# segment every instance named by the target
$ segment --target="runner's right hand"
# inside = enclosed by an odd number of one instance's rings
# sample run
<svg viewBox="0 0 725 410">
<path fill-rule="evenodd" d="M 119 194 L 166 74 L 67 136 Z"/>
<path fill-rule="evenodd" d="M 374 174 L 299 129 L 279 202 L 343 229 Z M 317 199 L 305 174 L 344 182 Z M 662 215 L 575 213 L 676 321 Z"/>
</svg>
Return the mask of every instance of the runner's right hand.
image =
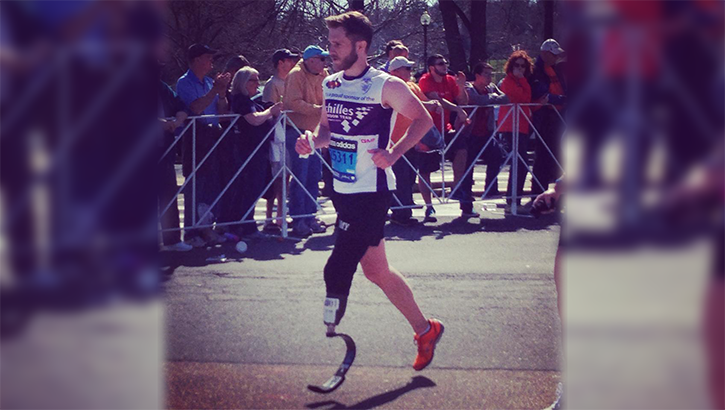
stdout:
<svg viewBox="0 0 725 410">
<path fill-rule="evenodd" d="M 312 150 L 308 138 L 315 138 L 311 131 L 304 131 L 306 133 L 299 136 L 296 142 L 295 149 L 298 154 L 303 155 L 307 155 L 312 153 Z"/>
</svg>

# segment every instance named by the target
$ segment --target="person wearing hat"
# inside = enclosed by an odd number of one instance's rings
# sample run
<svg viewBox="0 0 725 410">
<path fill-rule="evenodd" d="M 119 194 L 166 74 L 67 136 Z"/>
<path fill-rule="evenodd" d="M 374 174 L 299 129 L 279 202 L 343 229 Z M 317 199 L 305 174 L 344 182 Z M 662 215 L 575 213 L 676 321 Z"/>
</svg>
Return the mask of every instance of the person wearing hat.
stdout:
<svg viewBox="0 0 725 410">
<path fill-rule="evenodd" d="M 213 58 L 217 51 L 201 44 L 195 44 L 190 46 L 187 53 L 189 65 L 189 70 L 177 80 L 177 93 L 194 115 L 215 115 L 220 112 L 225 112 L 227 108 L 227 102 L 225 96 L 226 90 L 231 80 L 231 76 L 227 73 L 219 74 L 213 80 L 206 75 L 213 69 Z M 218 119 L 205 119 L 207 124 L 218 124 Z"/>
<path fill-rule="evenodd" d="M 300 158 L 294 149 L 297 138 L 306 131 L 314 131 L 318 126 L 322 112 L 323 94 L 322 82 L 328 74 L 325 65 L 329 53 L 318 46 L 310 45 L 304 50 L 302 58 L 286 77 L 283 97 L 284 109 L 292 111 L 288 114 L 289 121 L 297 128 L 287 124 L 286 144 L 290 157 L 291 170 L 300 183 L 293 179 L 290 188 L 289 210 L 293 220 L 292 227 L 294 236 L 305 237 L 315 233 L 322 233 L 326 229 L 312 216 L 302 217 L 298 215 L 308 215 L 317 213 L 317 199 L 319 192 L 318 184 L 322 174 L 322 166 L 319 156 L 313 154 L 306 158 Z"/>
<path fill-rule="evenodd" d="M 429 100 L 421 90 L 417 84 L 411 81 L 412 67 L 416 64 L 403 56 L 398 56 L 389 61 L 388 69 L 390 74 L 406 82 L 409 88 L 429 112 L 442 112 L 441 102 L 435 100 Z M 415 170 L 405 161 L 398 161 L 391 166 L 396 177 L 396 196 L 403 206 L 413 205 L 413 187 L 416 177 Z M 429 182 L 431 169 L 427 165 L 432 162 L 437 165 L 439 156 L 433 154 L 419 153 L 415 150 L 409 150 L 405 156 L 412 165 L 418 168 L 423 180 L 419 184 L 420 191 L 427 209 L 432 209 L 432 200 L 429 188 L 425 185 L 424 180 Z M 391 222 L 401 226 L 414 226 L 419 222 L 412 217 L 412 209 L 392 209 Z M 403 115 L 397 114 L 394 127 L 391 133 L 391 139 L 395 144 L 406 133 L 412 121 Z M 432 212 L 427 212 L 426 217 L 423 222 L 437 222 Z M 433 127 L 430 132 L 438 132 Z"/>
<path fill-rule="evenodd" d="M 275 72 L 265 84 L 262 98 L 264 102 L 276 103 L 281 101 L 283 96 L 285 80 L 292 68 L 296 65 L 300 58 L 299 54 L 293 52 L 288 49 L 279 49 L 274 52 L 272 56 L 272 62 L 274 66 Z"/>
<path fill-rule="evenodd" d="M 274 52 L 272 56 L 272 62 L 276 72 L 268 79 L 263 90 L 262 101 L 266 103 L 270 103 L 274 104 L 282 101 L 285 81 L 290 71 L 297 63 L 300 57 L 298 54 L 286 49 L 279 49 Z M 269 219 L 273 217 L 274 204 L 275 198 L 277 201 L 277 215 L 278 219 L 274 222 L 269 222 L 265 224 L 264 229 L 267 233 L 277 234 L 281 233 L 280 227 L 282 223 L 281 217 L 282 215 L 282 178 L 278 177 L 274 182 L 268 191 L 265 195 L 266 203 L 266 218 Z M 285 137 L 284 129 L 282 124 L 277 124 L 277 128 L 275 132 L 275 136 L 270 146 L 271 176 L 277 175 L 282 165 L 282 155 L 286 155 L 285 146 Z"/>
<path fill-rule="evenodd" d="M 536 138 L 535 155 L 536 159 L 532 171 L 533 177 L 542 184 L 532 183 L 532 194 L 539 194 L 546 190 L 549 184 L 554 182 L 562 174 L 557 162 L 561 163 L 560 146 L 563 125 L 554 108 L 563 116 L 566 103 L 566 84 L 563 67 L 566 54 L 555 39 L 547 39 L 541 44 L 540 53 L 536 60 L 530 80 L 532 97 L 533 102 L 553 104 L 555 107 L 544 106 L 535 110 L 532 117 L 533 124 L 540 135 L 541 139 Z M 550 154 L 549 149 L 554 156 Z"/>
<path fill-rule="evenodd" d="M 219 74 L 213 79 L 207 76 L 213 68 L 213 58 L 217 51 L 201 44 L 195 44 L 189 47 L 187 55 L 190 69 L 177 80 L 176 89 L 179 97 L 193 115 L 215 115 L 226 113 L 228 106 L 226 93 L 231 77 L 228 73 Z M 184 223 L 187 227 L 193 225 L 193 204 L 196 204 L 196 217 L 203 216 L 221 191 L 222 186 L 219 180 L 219 163 L 216 150 L 195 174 L 196 182 L 196 195 L 194 199 L 190 188 L 185 193 L 186 202 Z M 197 164 L 208 152 L 221 135 L 221 129 L 218 118 L 207 118 L 196 121 L 196 152 Z M 193 169 L 192 159 L 194 142 L 189 131 L 182 141 L 183 159 L 182 164 L 183 176 L 188 177 Z M 201 234 L 201 239 L 190 243 L 194 246 L 203 246 L 208 243 L 219 243 L 224 239 L 209 229 L 205 229 L 200 232 L 186 231 L 184 236 L 193 239 Z M 219 215 L 219 209 L 212 209 L 209 215 Z"/>
</svg>

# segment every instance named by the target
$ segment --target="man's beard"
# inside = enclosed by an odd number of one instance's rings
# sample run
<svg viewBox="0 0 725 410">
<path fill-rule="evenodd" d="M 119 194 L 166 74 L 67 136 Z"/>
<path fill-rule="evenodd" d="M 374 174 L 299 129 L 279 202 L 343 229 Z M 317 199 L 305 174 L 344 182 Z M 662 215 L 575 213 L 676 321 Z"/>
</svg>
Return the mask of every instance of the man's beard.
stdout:
<svg viewBox="0 0 725 410">
<path fill-rule="evenodd" d="M 447 74 L 447 70 L 440 70 L 436 67 L 435 66 L 434 70 L 438 76 L 445 77 Z"/>
<path fill-rule="evenodd" d="M 339 70 L 337 71 L 343 71 L 348 69 L 352 67 L 352 65 L 356 63 L 358 59 L 358 56 L 353 47 L 353 50 L 339 62 Z"/>
</svg>

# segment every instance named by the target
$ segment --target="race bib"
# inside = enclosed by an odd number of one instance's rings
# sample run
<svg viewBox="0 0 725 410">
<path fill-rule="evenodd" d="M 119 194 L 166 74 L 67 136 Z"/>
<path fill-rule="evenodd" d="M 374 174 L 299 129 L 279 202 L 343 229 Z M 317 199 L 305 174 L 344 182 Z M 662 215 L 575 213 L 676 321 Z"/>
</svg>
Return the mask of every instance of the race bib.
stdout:
<svg viewBox="0 0 725 410">
<path fill-rule="evenodd" d="M 357 151 L 358 145 L 357 141 L 345 140 L 332 138 L 329 147 L 329 151 L 331 159 L 334 178 L 342 182 L 352 183 L 356 181 Z"/>
</svg>

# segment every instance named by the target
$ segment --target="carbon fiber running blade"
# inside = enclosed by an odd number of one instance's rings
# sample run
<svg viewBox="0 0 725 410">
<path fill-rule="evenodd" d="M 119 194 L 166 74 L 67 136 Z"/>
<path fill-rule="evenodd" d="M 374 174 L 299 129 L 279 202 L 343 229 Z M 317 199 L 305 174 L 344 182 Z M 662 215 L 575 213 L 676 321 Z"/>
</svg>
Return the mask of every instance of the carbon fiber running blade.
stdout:
<svg viewBox="0 0 725 410">
<path fill-rule="evenodd" d="M 307 385 L 308 389 L 316 393 L 327 394 L 332 392 L 341 386 L 345 379 L 345 375 L 353 363 L 356 355 L 356 346 L 352 338 L 345 334 L 335 333 L 327 337 L 340 337 L 346 342 L 346 353 L 342 363 L 341 364 L 334 375 L 321 386 Z"/>
</svg>

